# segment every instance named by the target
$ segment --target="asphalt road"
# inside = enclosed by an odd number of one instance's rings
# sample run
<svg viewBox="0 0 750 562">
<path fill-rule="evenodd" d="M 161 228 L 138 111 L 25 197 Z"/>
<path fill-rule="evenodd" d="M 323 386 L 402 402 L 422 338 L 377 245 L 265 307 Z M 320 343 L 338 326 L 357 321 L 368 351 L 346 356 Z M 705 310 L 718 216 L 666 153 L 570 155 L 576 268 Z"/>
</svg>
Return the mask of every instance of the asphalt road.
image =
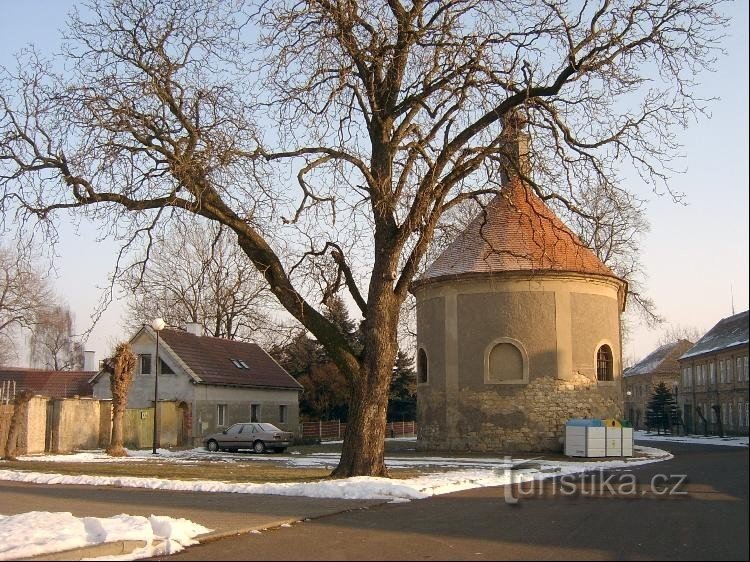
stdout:
<svg viewBox="0 0 750 562">
<path fill-rule="evenodd" d="M 526 488 L 511 490 L 519 503 L 511 504 L 505 500 L 509 492 L 505 487 L 478 489 L 402 504 L 385 504 L 319 518 L 257 534 L 243 534 L 192 547 L 164 560 L 479 560 L 492 559 L 581 560 L 748 560 L 748 448 L 661 444 L 656 446 L 674 452 L 673 460 L 595 476 L 573 482 L 549 481 L 544 489 Z"/>
<path fill-rule="evenodd" d="M 211 529 L 211 534 L 202 536 L 202 540 L 209 539 L 277 526 L 310 517 L 316 517 L 377 504 L 383 502 L 308 498 L 304 497 L 168 491 L 131 488 L 99 487 L 68 485 L 45 485 L 0 481 L 0 514 L 10 515 L 32 511 L 71 512 L 75 517 L 109 517 L 123 513 L 147 517 L 153 514 L 188 519 Z"/>
</svg>

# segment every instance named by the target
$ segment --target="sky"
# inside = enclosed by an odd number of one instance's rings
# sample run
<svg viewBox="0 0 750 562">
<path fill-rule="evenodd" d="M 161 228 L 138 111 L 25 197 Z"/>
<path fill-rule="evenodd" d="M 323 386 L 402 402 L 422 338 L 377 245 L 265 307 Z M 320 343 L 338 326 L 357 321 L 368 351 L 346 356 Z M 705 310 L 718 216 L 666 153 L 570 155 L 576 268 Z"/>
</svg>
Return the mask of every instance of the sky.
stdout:
<svg viewBox="0 0 750 562">
<path fill-rule="evenodd" d="M 724 8 L 731 21 L 723 46 L 727 53 L 718 60 L 715 73 L 702 76 L 698 95 L 720 98 L 710 105 L 711 117 L 689 125 L 679 136 L 685 158 L 682 164 L 686 172 L 672 177 L 671 187 L 686 196 L 682 204 L 675 204 L 671 198 L 648 193 L 648 215 L 652 230 L 642 240 L 641 259 L 648 277 L 646 287 L 666 324 L 697 328 L 702 334 L 722 318 L 748 309 L 749 230 L 748 219 L 749 88 L 748 79 L 748 2 L 741 0 Z M 61 224 L 54 279 L 57 292 L 65 298 L 74 313 L 80 332 L 87 328 L 108 282 L 119 246 L 111 240 L 100 240 L 95 224 L 82 223 L 78 225 Z M 70 0 L 0 0 L 0 65 L 12 64 L 12 53 L 32 42 L 43 52 L 54 52 L 59 44 L 59 32 L 67 12 L 74 3 Z M 122 303 L 113 303 L 99 320 L 86 345 L 100 359 L 108 354 L 116 341 L 130 337 L 121 328 Z M 626 361 L 638 360 L 652 351 L 664 327 L 650 328 L 642 323 L 635 323 L 622 350 Z M 625 177 L 634 191 L 644 195 L 644 187 L 637 177 Z"/>
</svg>

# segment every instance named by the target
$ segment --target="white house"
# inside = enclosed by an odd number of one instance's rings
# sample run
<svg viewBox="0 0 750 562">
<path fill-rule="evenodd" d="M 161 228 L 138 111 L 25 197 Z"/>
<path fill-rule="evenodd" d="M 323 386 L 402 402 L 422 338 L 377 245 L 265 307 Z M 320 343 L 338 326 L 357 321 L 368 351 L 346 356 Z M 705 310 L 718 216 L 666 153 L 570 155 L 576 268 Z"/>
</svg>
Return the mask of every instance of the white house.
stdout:
<svg viewBox="0 0 750 562">
<path fill-rule="evenodd" d="M 159 332 L 159 353 L 158 400 L 163 401 L 176 401 L 184 403 L 189 433 L 196 443 L 204 435 L 213 433 L 239 421 L 259 421 L 271 423 L 285 430 L 296 431 L 299 421 L 299 395 L 303 387 L 257 344 L 203 336 L 200 324 L 188 324 L 185 330 L 165 329 Z M 155 381 L 156 353 L 156 332 L 149 326 L 143 326 L 129 341 L 138 358 L 136 374 L 129 392 L 128 408 L 148 408 L 153 406 Z M 111 399 L 110 380 L 103 371 L 91 378 L 94 398 Z"/>
</svg>

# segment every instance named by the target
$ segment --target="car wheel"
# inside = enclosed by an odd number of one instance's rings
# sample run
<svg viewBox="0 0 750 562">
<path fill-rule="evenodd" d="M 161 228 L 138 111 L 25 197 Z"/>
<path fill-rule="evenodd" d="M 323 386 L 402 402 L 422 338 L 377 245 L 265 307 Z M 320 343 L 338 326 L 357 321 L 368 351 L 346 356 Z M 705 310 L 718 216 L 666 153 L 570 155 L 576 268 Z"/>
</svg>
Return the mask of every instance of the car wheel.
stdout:
<svg viewBox="0 0 750 562">
<path fill-rule="evenodd" d="M 266 452 L 266 448 L 263 442 L 261 441 L 256 441 L 253 445 L 253 451 L 256 453 L 264 453 Z"/>
<path fill-rule="evenodd" d="M 220 449 L 219 448 L 217 441 L 213 440 L 208 441 L 207 446 L 208 451 L 212 452 L 216 452 Z"/>
</svg>

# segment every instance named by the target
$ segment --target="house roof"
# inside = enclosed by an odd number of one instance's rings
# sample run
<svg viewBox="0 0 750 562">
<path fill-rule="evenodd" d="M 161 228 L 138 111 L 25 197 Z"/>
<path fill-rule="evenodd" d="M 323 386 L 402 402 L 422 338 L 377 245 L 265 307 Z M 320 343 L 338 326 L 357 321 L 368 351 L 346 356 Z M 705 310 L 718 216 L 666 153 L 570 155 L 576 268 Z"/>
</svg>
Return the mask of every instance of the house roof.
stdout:
<svg viewBox="0 0 750 562">
<path fill-rule="evenodd" d="M 723 319 L 722 319 L 685 353 L 679 359 L 686 359 L 700 355 L 723 350 L 744 344 L 747 345 L 749 341 L 749 327 L 750 311 L 745 311 Z"/>
<path fill-rule="evenodd" d="M 261 347 L 254 343 L 236 341 L 206 336 L 198 336 L 179 330 L 165 329 L 160 332 L 162 340 L 168 347 L 188 368 L 197 383 L 245 387 L 265 387 L 301 390 L 302 386 L 265 352 Z M 239 367 L 233 360 L 243 362 L 248 368 Z"/>
<path fill-rule="evenodd" d="M 89 380 L 95 372 L 83 371 L 57 371 L 21 368 L 1 368 L 0 373 L 0 381 L 16 381 L 16 393 L 26 390 L 53 398 L 65 398 L 75 396 L 92 396 L 92 390 Z"/>
<path fill-rule="evenodd" d="M 614 274 L 552 211 L 534 192 L 517 178 L 504 185 L 501 191 L 437 259 L 428 268 L 417 284 L 432 280 L 482 273 L 521 271 L 551 271 L 601 275 L 617 278 Z"/>
<path fill-rule="evenodd" d="M 683 339 L 676 342 L 663 345 L 659 347 L 644 358 L 639 362 L 623 372 L 624 377 L 649 374 L 675 374 L 679 372 L 679 365 L 678 360 L 680 356 L 693 346 L 692 342 Z"/>
</svg>

